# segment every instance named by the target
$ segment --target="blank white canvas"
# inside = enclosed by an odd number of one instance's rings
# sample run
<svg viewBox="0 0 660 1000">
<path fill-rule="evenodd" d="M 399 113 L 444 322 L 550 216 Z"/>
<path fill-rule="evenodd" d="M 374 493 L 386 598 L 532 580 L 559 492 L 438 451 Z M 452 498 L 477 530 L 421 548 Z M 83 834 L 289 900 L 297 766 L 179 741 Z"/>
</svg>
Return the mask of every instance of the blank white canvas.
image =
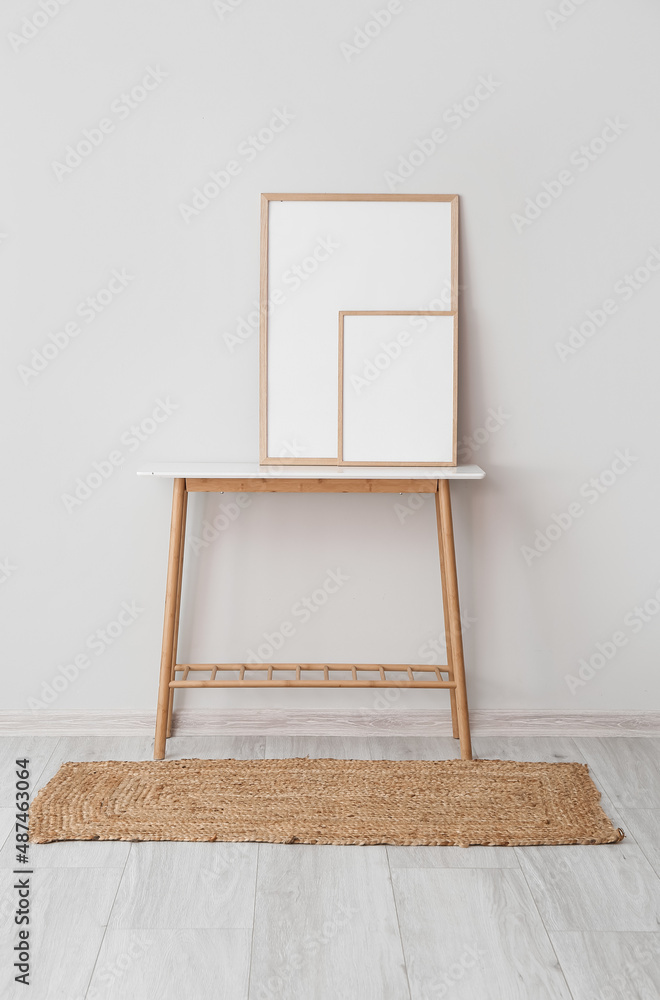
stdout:
<svg viewBox="0 0 660 1000">
<path fill-rule="evenodd" d="M 449 310 L 451 306 L 451 206 L 449 202 L 416 202 L 270 201 L 269 208 L 268 273 L 268 392 L 267 453 L 269 457 L 337 458 L 338 416 L 338 314 L 340 310 Z"/>
<path fill-rule="evenodd" d="M 347 316 L 344 321 L 343 428 L 343 460 L 353 462 L 452 462 L 454 437 L 454 316 Z"/>
</svg>

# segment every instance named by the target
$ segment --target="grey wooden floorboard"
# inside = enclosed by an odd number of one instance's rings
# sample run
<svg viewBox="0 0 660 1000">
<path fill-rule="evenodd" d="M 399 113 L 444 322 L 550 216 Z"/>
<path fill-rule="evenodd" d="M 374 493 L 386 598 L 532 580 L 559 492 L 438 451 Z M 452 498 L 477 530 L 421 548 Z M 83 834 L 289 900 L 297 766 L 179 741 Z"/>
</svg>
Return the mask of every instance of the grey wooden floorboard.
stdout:
<svg viewBox="0 0 660 1000">
<path fill-rule="evenodd" d="M 588 846 L 576 845 L 514 848 L 545 924 L 549 931 L 656 931 L 660 925 L 660 880 L 636 843 L 626 840 L 617 844 Z"/>
<path fill-rule="evenodd" d="M 0 737 L 0 807 L 13 807 L 15 802 L 15 788 L 16 772 L 15 760 L 27 757 L 30 761 L 29 765 L 31 788 L 38 781 L 47 762 L 58 743 L 58 737 L 26 736 Z"/>
<path fill-rule="evenodd" d="M 475 736 L 472 741 L 474 755 L 481 759 L 495 759 L 537 762 L 567 762 L 576 761 L 582 763 L 586 762 L 574 740 L 570 738 L 553 736 L 545 737 L 519 736 L 503 737 Z"/>
<path fill-rule="evenodd" d="M 265 755 L 267 759 L 279 759 L 301 757 L 347 759 L 370 759 L 369 747 L 371 737 L 340 736 L 321 736 L 267 736 Z"/>
<path fill-rule="evenodd" d="M 572 993 L 574 1000 L 656 1000 L 660 995 L 660 933 L 625 932 L 619 933 L 565 932 L 551 934 L 551 939 Z"/>
<path fill-rule="evenodd" d="M 13 922 L 16 905 L 16 892 L 13 888 L 14 876 L 11 869 L 0 869 L 0 948 L 3 954 L 8 954 L 15 942 L 13 938 L 16 928 Z"/>
<path fill-rule="evenodd" d="M 382 759 L 397 760 L 444 760 L 460 758 L 460 748 L 458 742 L 451 737 L 411 737 L 389 736 L 374 736 L 369 738 L 370 757 L 374 760 Z"/>
<path fill-rule="evenodd" d="M 4 845 L 8 840 L 10 832 L 13 832 L 16 811 L 15 807 L 8 807 L 6 808 L 0 808 L 0 845 Z M 13 860 L 11 866 L 6 864 L 5 868 L 13 866 Z M 0 861 L 0 868 L 4 867 Z M 13 839 L 10 844 L 13 846 Z"/>
<path fill-rule="evenodd" d="M 575 741 L 592 769 L 597 773 L 616 808 L 660 808 L 660 738 L 615 737 L 611 738 L 580 738 Z"/>
<path fill-rule="evenodd" d="M 211 736 L 186 736 L 172 737 L 167 740 L 166 751 L 166 759 L 198 758 L 205 759 L 259 759 L 264 757 L 265 749 L 265 738 L 253 736 L 209 735 Z"/>
<path fill-rule="evenodd" d="M 153 739 L 148 736 L 119 735 L 110 737 L 82 736 L 62 738 L 42 772 L 35 787 L 40 787 L 48 781 L 65 761 L 130 760 L 153 761 Z M 198 758 L 216 759 L 234 757 L 240 759 L 250 759 L 264 756 L 264 742 L 262 738 L 247 736 L 185 736 L 169 738 L 167 748 L 167 759 Z"/>
<path fill-rule="evenodd" d="M 249 1000 L 264 1000 L 269 997 L 300 1000 L 410 1000 L 385 849 L 381 847 L 361 847 L 260 844 Z"/>
<path fill-rule="evenodd" d="M 29 855 L 31 865 L 38 869 L 47 868 L 70 868 L 74 869 L 97 868 L 123 868 L 130 850 L 130 843 L 124 842 L 71 841 L 46 844 L 30 844 Z M 9 837 L 0 850 L 0 868 L 14 865 L 14 841 Z"/>
<path fill-rule="evenodd" d="M 167 929 L 131 930 L 107 929 L 87 994 L 87 1000 L 198 1000 L 247 1000 L 251 931 L 246 929 Z"/>
<path fill-rule="evenodd" d="M 13 922 L 13 911 L 1 917 L 3 959 L 0 963 L 0 995 L 5 1000 L 28 996 L 33 1000 L 76 1000 L 84 995 L 96 958 L 121 875 L 121 869 L 49 869 L 36 871 L 32 877 L 31 916 L 32 985 L 28 988 L 14 982 L 13 959 L 7 962 L 7 954 L 16 942 L 16 928 Z M 13 885 L 11 872 L 1 871 L 3 887 Z"/>
<path fill-rule="evenodd" d="M 391 869 L 460 868 L 519 868 L 519 862 L 512 847 L 471 846 L 467 848 L 457 847 L 417 846 L 388 846 L 387 851 Z"/>
<path fill-rule="evenodd" d="M 248 928 L 252 926 L 258 844 L 167 842 L 133 843 L 109 923 L 113 928 Z"/>
<path fill-rule="evenodd" d="M 449 996 L 454 1000 L 570 1000 L 570 995 L 547 934 L 521 872 L 514 870 L 409 870 L 394 870 L 392 875 L 412 999 L 419 1000 Z"/>
<path fill-rule="evenodd" d="M 30 848 L 30 861 L 37 868 L 71 868 L 75 869 L 113 867 L 121 867 L 125 864 L 131 844 L 123 842 L 104 842 L 84 841 L 77 841 L 46 844 L 33 844 Z M 11 852 L 7 842 L 0 853 L 0 866 L 11 862 Z"/>
<path fill-rule="evenodd" d="M 627 834 L 633 837 L 658 875 L 660 876 L 660 809 L 624 809 L 622 813 L 622 824 Z"/>
</svg>

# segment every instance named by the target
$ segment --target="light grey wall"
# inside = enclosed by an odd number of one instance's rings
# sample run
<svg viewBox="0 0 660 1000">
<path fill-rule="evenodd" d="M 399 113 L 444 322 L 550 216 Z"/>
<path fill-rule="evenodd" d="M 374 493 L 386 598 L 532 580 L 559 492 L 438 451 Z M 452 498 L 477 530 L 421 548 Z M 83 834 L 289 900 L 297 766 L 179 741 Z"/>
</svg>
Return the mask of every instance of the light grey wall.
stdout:
<svg viewBox="0 0 660 1000">
<path fill-rule="evenodd" d="M 73 663 L 49 708 L 152 708 L 155 702 L 170 505 L 170 484 L 136 478 L 139 466 L 158 459 L 250 461 L 257 458 L 258 342 L 249 325 L 257 296 L 260 191 L 457 192 L 461 195 L 460 439 L 462 460 L 484 465 L 487 480 L 457 485 L 453 492 L 471 705 L 476 708 L 660 709 L 658 568 L 658 308 L 660 297 L 658 6 L 650 2 L 535 0 L 376 3 L 243 0 L 77 0 L 7 1 L 0 15 L 5 41 L 0 80 L 4 100 L 0 264 L 3 274 L 3 519 L 0 540 L 4 708 L 26 709 Z M 395 661 L 434 655 L 427 643 L 441 636 L 441 601 L 432 505 L 410 508 L 406 497 L 257 496 L 241 509 L 230 496 L 192 497 L 189 530 L 197 537 L 225 503 L 227 526 L 204 548 L 189 553 L 181 654 L 200 659 L 241 659 L 288 619 L 296 628 L 277 658 Z M 187 692 L 179 705 L 373 707 L 373 691 Z M 349 578 L 306 622 L 296 604 L 322 586 L 330 569 Z M 232 160 L 239 165 L 207 205 L 193 195 Z M 77 505 L 63 499 L 96 468 L 109 477 Z M 441 705 L 445 695 L 410 691 L 394 701 L 403 708 Z M 88 637 L 116 620 L 124 603 L 123 631 L 107 645 Z M 266 145 L 249 143 L 278 112 L 280 129 Z"/>
</svg>

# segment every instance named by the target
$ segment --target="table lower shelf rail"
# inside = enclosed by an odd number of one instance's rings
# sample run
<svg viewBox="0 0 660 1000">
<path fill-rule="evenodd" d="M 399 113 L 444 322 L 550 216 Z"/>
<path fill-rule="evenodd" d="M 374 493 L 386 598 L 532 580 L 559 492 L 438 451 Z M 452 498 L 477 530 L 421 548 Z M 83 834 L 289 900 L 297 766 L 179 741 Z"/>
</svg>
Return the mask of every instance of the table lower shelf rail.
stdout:
<svg viewBox="0 0 660 1000">
<path fill-rule="evenodd" d="M 200 664 L 184 663 L 175 665 L 173 672 L 174 676 L 169 683 L 169 688 L 294 687 L 337 687 L 374 688 L 383 687 L 456 689 L 456 681 L 450 678 L 448 665 L 408 664 L 300 663 L 222 663 Z M 210 674 L 204 678 L 193 676 L 200 673 Z"/>
</svg>

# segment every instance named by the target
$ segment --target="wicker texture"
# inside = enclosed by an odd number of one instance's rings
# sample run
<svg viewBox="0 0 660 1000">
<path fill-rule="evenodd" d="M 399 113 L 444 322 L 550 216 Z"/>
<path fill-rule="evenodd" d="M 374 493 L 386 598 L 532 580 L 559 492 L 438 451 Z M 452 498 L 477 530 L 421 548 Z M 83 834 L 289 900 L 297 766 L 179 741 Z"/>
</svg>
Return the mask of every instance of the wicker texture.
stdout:
<svg viewBox="0 0 660 1000">
<path fill-rule="evenodd" d="M 430 845 L 529 845 L 613 843 L 623 838 L 599 806 L 600 795 L 583 763 L 527 763 L 493 760 L 463 761 L 374 761 L 300 758 L 279 760 L 185 760 L 165 762 L 130 762 L 66 763 L 36 797 L 30 809 L 30 841 L 37 843 L 66 840 L 180 841 L 256 841 L 276 843 Z"/>
</svg>

